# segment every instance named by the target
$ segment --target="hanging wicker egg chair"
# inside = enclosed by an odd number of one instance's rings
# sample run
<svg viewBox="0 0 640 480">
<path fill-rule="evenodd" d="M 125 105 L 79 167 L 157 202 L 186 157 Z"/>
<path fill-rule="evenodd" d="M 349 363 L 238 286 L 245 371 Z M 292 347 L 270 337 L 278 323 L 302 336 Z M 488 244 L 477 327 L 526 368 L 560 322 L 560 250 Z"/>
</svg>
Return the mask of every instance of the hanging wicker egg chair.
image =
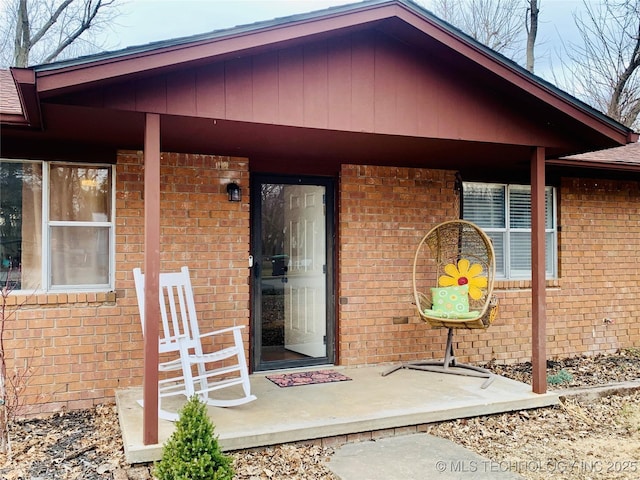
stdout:
<svg viewBox="0 0 640 480">
<path fill-rule="evenodd" d="M 481 388 L 486 388 L 494 379 L 490 371 L 472 365 L 457 363 L 453 351 L 453 329 L 487 329 L 497 317 L 498 303 L 493 293 L 493 288 L 496 268 L 494 251 L 490 238 L 476 225 L 466 220 L 455 220 L 442 223 L 431 229 L 423 238 L 417 248 L 413 265 L 413 288 L 416 307 L 421 318 L 435 328 L 448 328 L 448 334 L 444 361 L 422 361 L 403 363 L 382 374 L 387 375 L 401 368 L 405 368 L 487 378 Z"/>
</svg>

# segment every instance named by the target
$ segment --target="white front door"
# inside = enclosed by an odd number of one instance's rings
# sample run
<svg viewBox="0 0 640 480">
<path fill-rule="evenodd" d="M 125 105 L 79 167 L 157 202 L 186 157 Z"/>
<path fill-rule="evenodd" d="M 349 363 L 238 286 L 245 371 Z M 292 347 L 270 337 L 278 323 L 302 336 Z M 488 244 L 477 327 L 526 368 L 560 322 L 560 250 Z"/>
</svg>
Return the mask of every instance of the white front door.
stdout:
<svg viewBox="0 0 640 480">
<path fill-rule="evenodd" d="M 288 185 L 284 187 L 285 251 L 288 256 L 287 281 L 284 285 L 284 337 L 285 349 L 313 357 L 323 357 L 327 356 L 326 343 L 326 269 L 325 190 L 324 186 L 306 185 Z"/>
</svg>

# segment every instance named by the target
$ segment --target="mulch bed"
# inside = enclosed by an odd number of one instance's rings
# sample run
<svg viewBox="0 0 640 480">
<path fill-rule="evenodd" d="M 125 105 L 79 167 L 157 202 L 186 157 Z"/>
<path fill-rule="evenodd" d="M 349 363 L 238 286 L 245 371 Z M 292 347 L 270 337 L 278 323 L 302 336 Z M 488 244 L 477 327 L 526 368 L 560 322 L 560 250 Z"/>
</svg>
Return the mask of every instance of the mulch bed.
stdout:
<svg viewBox="0 0 640 480">
<path fill-rule="evenodd" d="M 115 405 L 98 405 L 94 409 L 60 413 L 46 418 L 17 422 L 12 425 L 12 460 L 0 455 L 0 480 L 149 480 L 149 467 L 126 465 Z M 258 450 L 234 452 L 236 467 L 236 479 L 336 479 L 325 465 L 333 450 L 315 445 L 282 445 Z M 621 351 L 613 355 L 584 356 L 548 361 L 548 377 L 560 380 L 558 384 L 550 383 L 549 389 L 599 385 L 640 379 L 640 348 Z M 479 432 L 476 446 L 481 447 L 486 439 L 491 439 L 491 449 L 495 449 L 497 442 L 488 432 L 511 431 L 508 421 L 523 423 L 521 436 L 531 435 L 535 430 L 532 419 L 539 417 L 543 420 L 539 429 L 545 437 L 554 438 L 548 418 L 559 416 L 557 436 L 571 426 L 566 424 L 566 413 L 560 408 L 537 409 L 529 413 L 519 412 L 479 419 L 453 421 L 434 426 L 434 432 L 462 442 L 453 436 L 464 433 L 466 439 L 472 437 L 459 426 L 469 428 L 476 424 Z M 526 383 L 531 383 L 531 363 L 501 365 L 491 362 L 485 366 L 497 374 Z M 513 438 L 505 438 L 502 448 L 505 452 L 513 442 Z M 603 410 L 602 419 L 610 417 L 609 410 Z M 531 442 L 541 442 L 533 436 Z"/>
</svg>

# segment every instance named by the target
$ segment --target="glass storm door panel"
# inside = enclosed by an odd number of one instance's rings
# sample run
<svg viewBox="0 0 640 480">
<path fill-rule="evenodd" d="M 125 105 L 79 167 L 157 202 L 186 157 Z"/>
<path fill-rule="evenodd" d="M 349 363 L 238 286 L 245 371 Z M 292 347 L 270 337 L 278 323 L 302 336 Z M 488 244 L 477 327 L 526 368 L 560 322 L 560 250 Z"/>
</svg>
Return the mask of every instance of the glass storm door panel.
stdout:
<svg viewBox="0 0 640 480">
<path fill-rule="evenodd" d="M 327 200 L 332 194 L 331 184 L 327 180 L 315 181 L 310 178 L 270 177 L 256 180 L 253 187 L 252 216 L 252 252 L 254 260 L 252 287 L 253 355 L 254 370 L 262 370 L 333 362 L 333 335 L 329 334 L 332 318 L 330 314 L 328 289 L 331 284 L 328 239 L 332 237 L 330 229 L 331 222 L 327 215 Z"/>
</svg>

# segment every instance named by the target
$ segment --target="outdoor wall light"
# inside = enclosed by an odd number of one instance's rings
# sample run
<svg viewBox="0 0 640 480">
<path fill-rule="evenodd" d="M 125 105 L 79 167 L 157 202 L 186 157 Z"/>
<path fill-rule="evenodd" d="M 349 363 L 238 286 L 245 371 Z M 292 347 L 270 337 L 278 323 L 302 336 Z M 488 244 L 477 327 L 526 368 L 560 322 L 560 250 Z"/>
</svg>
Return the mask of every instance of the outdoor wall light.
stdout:
<svg viewBox="0 0 640 480">
<path fill-rule="evenodd" d="M 234 202 L 240 202 L 241 200 L 241 188 L 235 183 L 230 183 L 227 185 L 228 199 L 229 201 Z"/>
</svg>

